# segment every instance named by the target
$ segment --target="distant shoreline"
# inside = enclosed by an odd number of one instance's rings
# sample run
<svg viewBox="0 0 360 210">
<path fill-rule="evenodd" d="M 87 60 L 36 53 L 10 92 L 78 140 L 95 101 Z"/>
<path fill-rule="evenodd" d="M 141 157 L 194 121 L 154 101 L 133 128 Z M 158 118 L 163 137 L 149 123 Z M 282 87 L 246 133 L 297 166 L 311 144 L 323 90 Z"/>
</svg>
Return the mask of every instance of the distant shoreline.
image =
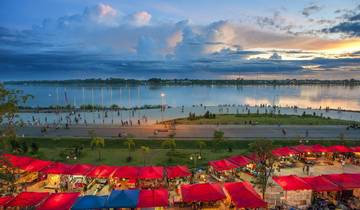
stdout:
<svg viewBox="0 0 360 210">
<path fill-rule="evenodd" d="M 6 81 L 2 84 L 9 85 L 72 85 L 76 86 L 83 85 L 129 85 L 136 86 L 140 85 L 161 86 L 178 86 L 201 85 L 266 85 L 273 86 L 296 85 L 323 85 L 346 86 L 360 86 L 360 80 L 351 79 L 343 80 L 334 80 L 302 79 L 298 80 L 296 79 L 274 80 L 247 80 L 243 79 L 225 80 L 218 79 L 216 80 L 183 79 L 166 79 L 154 78 L 146 80 L 129 79 L 115 78 L 110 78 L 106 79 L 85 79 L 81 80 L 77 79 L 71 80 L 40 80 L 18 81 Z"/>
</svg>

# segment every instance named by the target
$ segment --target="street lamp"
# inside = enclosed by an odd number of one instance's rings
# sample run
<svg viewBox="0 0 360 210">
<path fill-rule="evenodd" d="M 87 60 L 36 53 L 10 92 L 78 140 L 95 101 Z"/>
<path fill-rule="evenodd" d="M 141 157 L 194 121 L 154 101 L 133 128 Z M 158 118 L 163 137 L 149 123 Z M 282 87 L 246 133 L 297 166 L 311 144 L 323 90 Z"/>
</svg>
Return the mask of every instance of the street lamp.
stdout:
<svg viewBox="0 0 360 210">
<path fill-rule="evenodd" d="M 197 161 L 202 159 L 201 155 L 196 153 L 192 154 L 191 154 L 189 158 L 192 162 L 193 160 L 194 166 L 194 170 L 197 166 Z"/>
<path fill-rule="evenodd" d="M 160 94 L 161 98 L 161 110 L 160 108 L 161 114 L 161 121 L 162 123 L 164 119 L 163 119 L 164 105 L 164 100 L 165 94 L 163 93 Z"/>
</svg>

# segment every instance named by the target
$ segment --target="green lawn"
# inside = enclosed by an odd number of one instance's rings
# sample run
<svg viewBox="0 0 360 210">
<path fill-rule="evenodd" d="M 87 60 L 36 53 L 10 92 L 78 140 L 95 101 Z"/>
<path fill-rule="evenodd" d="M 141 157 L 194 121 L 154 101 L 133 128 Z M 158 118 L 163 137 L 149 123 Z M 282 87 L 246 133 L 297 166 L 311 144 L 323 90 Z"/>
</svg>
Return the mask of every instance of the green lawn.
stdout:
<svg viewBox="0 0 360 210">
<path fill-rule="evenodd" d="M 354 122 L 350 121 L 324 118 L 317 116 L 308 115 L 304 116 L 286 115 L 281 115 L 259 114 L 241 114 L 237 115 L 233 114 L 223 114 L 215 116 L 217 118 L 211 119 L 201 117 L 196 118 L 198 119 L 190 120 L 186 118 L 177 119 L 175 120 L 177 124 L 245 124 L 245 122 L 249 123 L 249 121 L 257 124 L 264 125 L 275 125 L 279 124 L 284 125 L 348 125 Z"/>
<path fill-rule="evenodd" d="M 143 154 L 140 150 L 141 146 L 147 146 L 151 148 L 149 153 L 145 157 L 146 161 L 145 165 L 169 165 L 184 164 L 190 167 L 194 167 L 194 162 L 190 160 L 190 155 L 199 152 L 196 145 L 197 141 L 190 140 L 182 141 L 176 141 L 176 150 L 169 155 L 169 150 L 161 147 L 162 140 L 134 140 L 137 148 L 132 152 L 133 160 L 127 163 L 128 150 L 124 144 L 124 140 L 109 139 L 105 140 L 105 147 L 101 149 L 103 158 L 101 161 L 97 161 L 99 151 L 90 149 L 90 140 L 85 138 L 19 138 L 20 143 L 24 141 L 29 145 L 32 143 L 37 143 L 40 149 L 36 157 L 42 159 L 72 163 L 87 163 L 99 165 L 101 164 L 114 165 L 144 165 L 144 158 Z M 218 151 L 214 152 L 212 149 L 214 146 L 214 141 L 206 141 L 206 146 L 202 151 L 202 159 L 196 164 L 199 166 L 207 165 L 207 162 L 211 160 L 222 159 L 233 155 L 249 153 L 249 144 L 254 141 L 250 140 L 235 141 L 237 140 L 225 140 L 220 146 Z M 360 145 L 360 141 L 320 140 L 311 140 L 308 144 L 321 144 L 327 146 L 337 144 L 344 144 L 350 146 Z M 83 146 L 80 159 L 68 161 L 63 154 L 68 154 L 76 146 Z M 299 143 L 296 139 L 287 140 L 278 140 L 272 141 L 275 147 L 295 145 Z M 230 147 L 233 152 L 228 152 Z"/>
</svg>

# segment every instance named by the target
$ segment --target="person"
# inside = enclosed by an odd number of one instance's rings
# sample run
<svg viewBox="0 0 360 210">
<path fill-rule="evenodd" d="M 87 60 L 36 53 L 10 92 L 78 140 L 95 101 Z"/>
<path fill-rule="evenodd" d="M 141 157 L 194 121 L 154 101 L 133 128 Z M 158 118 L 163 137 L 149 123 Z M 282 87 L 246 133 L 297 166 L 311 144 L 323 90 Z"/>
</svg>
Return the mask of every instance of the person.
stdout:
<svg viewBox="0 0 360 210">
<path fill-rule="evenodd" d="M 306 169 L 307 175 L 309 175 L 310 170 L 310 166 L 308 165 L 307 164 Z"/>
</svg>

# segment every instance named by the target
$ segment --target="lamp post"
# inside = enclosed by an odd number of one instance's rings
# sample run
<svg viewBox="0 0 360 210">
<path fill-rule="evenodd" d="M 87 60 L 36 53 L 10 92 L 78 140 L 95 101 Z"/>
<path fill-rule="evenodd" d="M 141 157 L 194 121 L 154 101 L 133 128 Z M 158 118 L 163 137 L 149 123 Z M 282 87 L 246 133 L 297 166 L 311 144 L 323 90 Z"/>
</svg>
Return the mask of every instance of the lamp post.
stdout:
<svg viewBox="0 0 360 210">
<path fill-rule="evenodd" d="M 196 169 L 197 165 L 197 161 L 202 159 L 201 155 L 197 153 L 193 153 L 195 154 L 191 154 L 189 158 L 192 162 L 193 160 L 194 165 L 194 169 Z"/>
<path fill-rule="evenodd" d="M 161 100 L 161 105 L 160 109 L 161 113 L 161 122 L 163 123 L 164 118 L 163 120 L 164 105 L 164 100 L 165 94 L 163 93 L 160 94 Z"/>
</svg>

